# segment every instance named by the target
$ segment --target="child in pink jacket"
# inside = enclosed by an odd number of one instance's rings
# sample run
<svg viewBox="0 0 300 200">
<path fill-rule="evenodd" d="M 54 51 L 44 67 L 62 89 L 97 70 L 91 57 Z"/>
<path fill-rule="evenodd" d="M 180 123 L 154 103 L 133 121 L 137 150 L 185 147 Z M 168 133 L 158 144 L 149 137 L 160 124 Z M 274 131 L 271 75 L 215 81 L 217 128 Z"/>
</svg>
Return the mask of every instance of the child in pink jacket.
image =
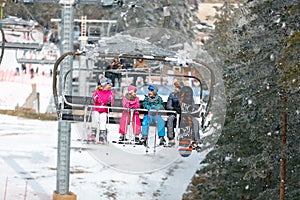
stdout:
<svg viewBox="0 0 300 200">
<path fill-rule="evenodd" d="M 129 108 L 122 112 L 122 116 L 120 120 L 120 125 L 119 132 L 121 135 L 119 139 L 120 142 L 126 140 L 125 133 L 126 135 L 128 128 L 129 123 L 130 125 L 130 120 L 133 120 L 131 121 L 132 127 L 132 132 L 135 136 L 135 143 L 139 143 L 139 135 L 141 132 L 141 124 L 138 110 L 134 110 L 141 107 L 140 106 L 139 99 L 136 95 L 136 91 L 137 89 L 133 85 L 129 85 L 127 89 L 128 91 L 125 95 L 122 100 L 122 106 L 125 108 Z M 130 118 L 131 114 L 132 112 L 132 118 L 131 116 Z"/>
<path fill-rule="evenodd" d="M 94 92 L 92 97 L 94 101 L 94 106 L 113 106 L 114 104 L 114 94 L 112 90 L 111 89 L 112 84 L 110 79 L 104 77 L 100 79 L 100 84 Z M 96 137 L 95 135 L 96 142 L 103 143 L 107 142 L 107 131 L 106 126 L 107 122 L 108 108 L 93 107 L 93 123 L 92 127 L 96 127 L 97 131 L 96 130 Z M 98 138 L 97 136 L 98 134 L 99 136 Z"/>
</svg>

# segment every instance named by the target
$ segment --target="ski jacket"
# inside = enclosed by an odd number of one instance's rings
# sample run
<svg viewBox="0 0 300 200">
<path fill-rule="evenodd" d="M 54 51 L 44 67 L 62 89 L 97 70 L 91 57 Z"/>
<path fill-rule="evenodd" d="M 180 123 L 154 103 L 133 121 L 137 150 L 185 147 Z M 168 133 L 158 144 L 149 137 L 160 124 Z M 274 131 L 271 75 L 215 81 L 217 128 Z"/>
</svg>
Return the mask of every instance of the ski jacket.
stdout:
<svg viewBox="0 0 300 200">
<path fill-rule="evenodd" d="M 99 89 L 101 90 L 97 90 L 94 92 L 92 97 L 94 101 L 94 105 L 97 106 L 113 106 L 114 104 L 114 95 L 112 91 L 113 90 L 107 90 Z M 104 113 L 102 112 L 108 113 L 108 109 L 106 108 L 98 108 L 97 107 L 93 108 L 94 111 L 98 111 L 100 113 Z"/>
<path fill-rule="evenodd" d="M 128 125 L 130 124 L 130 120 L 132 120 L 132 128 L 133 134 L 140 134 L 141 132 L 141 124 L 139 116 L 139 113 L 136 109 L 133 113 L 133 115 L 131 119 L 130 118 L 130 114 L 131 114 L 129 109 L 125 110 L 123 110 L 122 115 L 120 121 L 119 133 L 124 134 L 126 134 L 128 131 Z M 140 107 L 139 98 L 130 94 L 127 93 L 122 100 L 122 106 L 126 108 L 131 108 L 135 109 Z"/>
<path fill-rule="evenodd" d="M 118 61 L 113 61 L 110 66 L 110 69 L 122 69 L 122 64 Z"/>
<path fill-rule="evenodd" d="M 179 94 L 178 92 L 172 92 L 169 96 L 167 102 L 166 109 L 169 110 L 174 110 L 178 113 L 180 113 L 180 109 Z"/>
<path fill-rule="evenodd" d="M 140 68 L 141 70 L 141 67 L 144 71 L 146 67 L 147 69 L 149 66 L 147 62 L 143 61 L 138 61 L 134 63 L 133 66 L 135 69 L 139 69 Z"/>
<path fill-rule="evenodd" d="M 161 97 L 158 95 L 152 96 L 154 97 L 150 97 L 147 95 L 145 95 L 145 98 L 143 103 L 142 104 L 144 108 L 150 110 L 148 109 L 163 110 L 164 108 L 163 101 Z"/>
<path fill-rule="evenodd" d="M 123 99 L 122 100 L 122 106 L 126 108 L 132 108 L 136 109 L 140 107 L 139 98 L 131 95 L 127 93 Z"/>
</svg>

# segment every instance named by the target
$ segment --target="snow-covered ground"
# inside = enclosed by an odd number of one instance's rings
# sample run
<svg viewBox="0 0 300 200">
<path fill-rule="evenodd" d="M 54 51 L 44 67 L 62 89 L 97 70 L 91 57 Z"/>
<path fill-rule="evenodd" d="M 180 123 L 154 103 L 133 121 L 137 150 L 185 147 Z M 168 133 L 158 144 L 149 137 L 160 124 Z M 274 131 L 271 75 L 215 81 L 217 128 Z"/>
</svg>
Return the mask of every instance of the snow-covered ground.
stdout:
<svg viewBox="0 0 300 200">
<path fill-rule="evenodd" d="M 20 82 L 0 82 L 1 93 L 0 98 L 0 109 L 5 109 L 14 110 L 17 105 L 22 106 L 25 102 L 26 99 L 32 91 L 32 84 L 36 84 L 37 86 L 37 90 L 40 94 L 40 111 L 45 114 L 48 105 L 49 105 L 50 100 L 52 93 L 52 87 L 48 84 L 37 84 L 37 83 L 33 81 L 33 82 L 24 83 Z M 49 78 L 44 78 L 48 80 L 46 81 L 51 81 L 51 79 Z"/>
<path fill-rule="evenodd" d="M 119 170 L 114 166 L 110 166 L 101 162 L 103 158 L 96 158 L 95 150 L 90 150 L 77 141 L 78 135 L 76 126 L 72 125 L 72 134 L 70 168 L 71 172 L 70 179 L 70 190 L 77 195 L 77 199 L 104 199 L 168 199 L 172 200 L 176 199 L 180 199 L 195 172 L 199 167 L 199 163 L 205 156 L 207 152 L 199 153 L 194 152 L 189 158 L 183 158 L 179 157 L 171 163 L 167 165 L 162 165 L 150 172 L 142 171 L 136 172 L 128 170 L 127 172 Z M 0 115 L 0 169 L 1 173 L 0 180 L 0 196 L 6 196 L 6 200 L 13 199 L 24 199 L 24 196 L 31 200 L 40 199 L 52 199 L 52 193 L 56 188 L 56 169 L 57 147 L 57 122 L 51 121 L 29 120 L 11 116 Z M 160 151 L 155 154 L 145 155 L 138 155 L 141 157 L 140 161 L 133 159 L 134 165 L 155 165 L 155 161 L 160 159 Z M 102 150 L 106 152 L 106 148 L 98 149 L 98 155 L 101 155 Z M 129 153 L 127 163 L 133 158 Z M 110 160 L 114 159 L 113 155 L 108 154 Z M 82 151 L 77 150 L 82 147 Z M 115 161 L 121 165 L 120 161 Z M 174 158 L 178 157 L 174 154 Z"/>
<path fill-rule="evenodd" d="M 52 94 L 52 78 L 49 73 L 53 66 L 54 65 L 28 64 L 27 67 L 27 73 L 21 72 L 21 64 L 16 61 L 15 57 L 16 51 L 14 50 L 6 50 L 0 67 L 0 87 L 2 95 L 0 95 L 0 109 L 9 109 L 13 110 L 17 105 L 22 106 L 25 102 L 26 98 L 29 96 L 32 91 L 32 84 L 35 84 L 37 92 L 40 94 L 40 112 L 45 113 L 50 101 Z M 34 68 L 34 76 L 32 79 L 29 72 L 29 68 Z M 16 67 L 19 67 L 20 72 L 18 75 L 16 72 Z M 38 75 L 35 71 L 38 66 L 39 70 Z"/>
</svg>

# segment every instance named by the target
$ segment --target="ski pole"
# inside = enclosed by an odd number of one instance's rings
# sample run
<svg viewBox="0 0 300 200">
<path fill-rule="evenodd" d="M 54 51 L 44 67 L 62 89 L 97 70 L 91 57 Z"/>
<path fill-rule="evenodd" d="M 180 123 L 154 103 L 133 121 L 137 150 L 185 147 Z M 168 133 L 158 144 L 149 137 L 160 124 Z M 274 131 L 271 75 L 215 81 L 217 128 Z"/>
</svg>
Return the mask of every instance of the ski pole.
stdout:
<svg viewBox="0 0 300 200">
<path fill-rule="evenodd" d="M 150 109 L 148 109 L 148 117 L 147 115 L 148 119 L 148 126 L 146 140 L 146 153 L 148 153 L 148 147 L 149 149 L 148 144 L 148 138 L 150 126 Z"/>
<path fill-rule="evenodd" d="M 156 151 L 156 144 L 157 146 L 156 142 L 158 131 L 158 111 L 156 111 L 156 126 L 155 130 L 154 145 L 154 154 Z"/>
<path fill-rule="evenodd" d="M 181 118 L 180 114 L 177 113 L 176 116 L 176 131 L 174 135 L 175 142 L 176 144 L 178 140 L 178 136 L 180 132 L 180 127 L 179 129 L 180 121 L 180 116 Z"/>
<path fill-rule="evenodd" d="M 138 112 L 134 109 L 133 115 L 134 119 L 134 123 L 132 129 L 133 127 L 134 141 L 134 148 L 136 143 L 137 145 L 136 139 L 135 139 L 137 136 L 137 123 L 136 116 L 134 115 L 138 114 L 135 112 Z M 138 141 L 139 143 L 139 140 Z"/>
<path fill-rule="evenodd" d="M 130 134 L 129 136 L 130 140 L 130 144 L 131 143 L 133 136 L 133 131 L 132 124 L 133 126 L 132 122 L 133 112 L 134 111 L 131 107 L 130 112 L 130 120 L 129 118 L 130 121 L 129 126 L 130 132 L 129 130 Z"/>
<path fill-rule="evenodd" d="M 128 115 L 130 115 L 129 110 L 129 108 L 128 108 L 122 112 L 124 113 L 125 112 L 126 113 L 125 120 L 124 132 L 125 132 L 123 136 L 124 136 L 123 139 L 123 147 L 125 147 L 126 138 L 126 134 L 127 134 L 129 128 L 128 127 Z"/>
<path fill-rule="evenodd" d="M 5 187 L 4 194 L 4 200 L 6 200 L 7 187 L 8 183 L 8 177 L 6 177 Z"/>
<path fill-rule="evenodd" d="M 108 109 L 107 117 L 107 121 L 105 125 L 106 132 L 104 138 L 105 143 L 106 141 L 106 148 L 107 146 L 106 151 L 106 155 L 110 154 L 109 153 L 108 150 L 109 146 L 108 135 L 108 131 L 107 122 L 109 125 L 109 117 L 110 109 Z"/>
</svg>

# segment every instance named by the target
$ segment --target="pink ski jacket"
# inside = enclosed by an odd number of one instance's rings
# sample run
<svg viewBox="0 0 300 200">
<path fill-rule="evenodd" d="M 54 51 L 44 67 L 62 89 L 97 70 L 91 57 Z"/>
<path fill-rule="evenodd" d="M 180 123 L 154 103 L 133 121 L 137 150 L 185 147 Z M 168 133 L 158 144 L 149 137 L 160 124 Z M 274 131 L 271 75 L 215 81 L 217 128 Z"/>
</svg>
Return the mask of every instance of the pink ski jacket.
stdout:
<svg viewBox="0 0 300 200">
<path fill-rule="evenodd" d="M 139 99 L 138 97 L 134 98 L 136 99 L 130 100 L 131 99 L 127 97 L 129 96 L 127 93 L 126 95 L 122 100 L 122 106 L 126 108 L 133 108 L 135 109 L 140 107 Z"/>
<path fill-rule="evenodd" d="M 92 97 L 94 101 L 94 105 L 97 106 L 108 106 L 109 103 L 111 107 L 112 106 L 114 105 L 114 95 L 112 91 L 113 90 L 106 90 L 100 89 L 102 90 L 97 90 L 94 92 Z M 108 113 L 108 109 L 106 108 L 98 108 L 97 107 L 93 108 L 94 111 L 98 111 L 100 113 L 104 113 L 102 112 Z"/>
<path fill-rule="evenodd" d="M 131 119 L 130 118 L 130 113 L 129 109 L 125 109 L 127 110 L 123 110 L 122 115 L 121 119 L 120 117 L 120 122 L 119 133 L 124 134 L 126 134 L 128 131 L 128 125 L 130 124 L 130 120 L 132 123 L 132 128 L 133 134 L 140 134 L 141 132 L 141 124 L 139 116 L 139 112 L 136 110 L 135 110 Z M 130 108 L 135 109 L 140 107 L 139 99 L 138 97 L 134 97 L 127 93 L 123 98 L 122 102 L 122 106 L 125 108 Z"/>
</svg>

